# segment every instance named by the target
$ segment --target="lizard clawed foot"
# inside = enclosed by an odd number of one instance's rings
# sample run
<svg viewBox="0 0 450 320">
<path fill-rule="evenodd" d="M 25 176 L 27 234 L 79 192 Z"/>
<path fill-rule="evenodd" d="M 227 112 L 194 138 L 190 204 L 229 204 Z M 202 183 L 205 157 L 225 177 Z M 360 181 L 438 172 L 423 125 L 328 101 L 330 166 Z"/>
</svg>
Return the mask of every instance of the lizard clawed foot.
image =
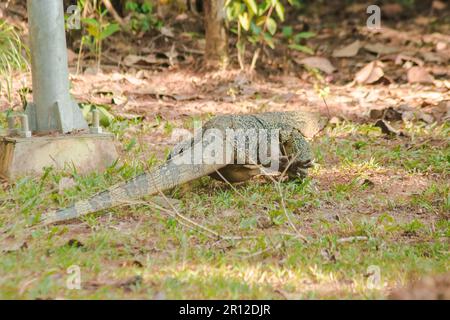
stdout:
<svg viewBox="0 0 450 320">
<path fill-rule="evenodd" d="M 288 177 L 288 180 L 298 179 L 302 180 L 306 178 L 308 174 L 308 168 L 313 167 L 314 163 L 313 159 L 301 160 L 293 160 L 289 158 L 291 157 L 285 156 L 280 156 L 280 172 L 285 172 Z"/>
</svg>

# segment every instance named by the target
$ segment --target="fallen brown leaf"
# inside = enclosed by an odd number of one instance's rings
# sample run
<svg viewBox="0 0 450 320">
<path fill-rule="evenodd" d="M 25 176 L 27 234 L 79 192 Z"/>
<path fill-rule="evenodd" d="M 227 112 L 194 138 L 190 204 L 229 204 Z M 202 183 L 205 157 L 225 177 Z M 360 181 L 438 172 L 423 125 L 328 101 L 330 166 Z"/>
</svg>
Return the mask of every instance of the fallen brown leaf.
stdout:
<svg viewBox="0 0 450 320">
<path fill-rule="evenodd" d="M 432 9 L 438 10 L 439 11 L 443 10 L 448 6 L 443 2 L 438 0 L 434 0 L 432 3 Z"/>
<path fill-rule="evenodd" d="M 402 64 L 404 60 L 405 61 L 411 61 L 418 65 L 419 66 L 423 66 L 424 64 L 424 63 L 421 59 L 406 55 L 402 54 L 398 54 L 396 57 L 395 62 L 395 64 Z"/>
<path fill-rule="evenodd" d="M 442 63 L 443 60 L 442 59 L 440 56 L 432 52 L 430 52 L 424 51 L 426 52 L 421 52 L 422 57 L 428 62 L 437 63 Z M 418 65 L 421 66 L 423 65 Z"/>
<path fill-rule="evenodd" d="M 305 65 L 311 68 L 316 68 L 328 74 L 330 74 L 336 71 L 336 69 L 327 58 L 319 57 L 310 57 L 299 60 L 298 63 L 301 64 Z"/>
<path fill-rule="evenodd" d="M 409 69 L 407 74 L 407 78 L 409 83 L 433 83 L 434 79 L 428 72 L 425 68 L 416 66 Z"/>
<path fill-rule="evenodd" d="M 160 29 L 161 34 L 167 37 L 172 38 L 174 37 L 174 34 L 172 28 L 164 26 Z"/>
<path fill-rule="evenodd" d="M 376 60 L 369 63 L 356 73 L 355 77 L 355 81 L 360 84 L 370 84 L 375 82 L 382 78 L 384 76 L 384 72 L 382 68 L 383 66 L 382 62 Z"/>
<path fill-rule="evenodd" d="M 442 51 L 446 49 L 447 49 L 448 46 L 447 43 L 440 41 L 436 44 L 436 51 Z"/>
<path fill-rule="evenodd" d="M 160 64 L 168 61 L 166 60 L 161 58 L 157 58 L 156 55 L 152 54 L 145 56 L 140 56 L 131 54 L 127 56 L 123 59 L 124 66 L 125 65 L 131 67 L 137 65 L 149 65 Z"/>
<path fill-rule="evenodd" d="M 369 43 L 365 45 L 364 44 L 364 49 L 370 52 L 380 54 L 380 55 L 391 54 L 396 53 L 400 51 L 400 49 L 396 47 L 390 46 L 385 45 L 381 43 L 372 43 L 374 44 Z"/>
<path fill-rule="evenodd" d="M 362 43 L 358 40 L 357 40 L 352 43 L 342 48 L 336 49 L 333 51 L 332 56 L 334 57 L 341 58 L 348 57 L 352 57 L 356 56 L 359 50 L 362 46 Z"/>
</svg>

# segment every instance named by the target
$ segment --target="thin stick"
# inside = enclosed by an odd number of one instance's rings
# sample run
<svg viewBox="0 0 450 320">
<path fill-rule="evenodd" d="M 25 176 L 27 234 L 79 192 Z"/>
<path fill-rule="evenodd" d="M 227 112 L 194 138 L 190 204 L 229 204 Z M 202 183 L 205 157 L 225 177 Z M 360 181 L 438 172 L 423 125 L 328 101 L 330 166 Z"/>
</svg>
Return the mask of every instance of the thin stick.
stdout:
<svg viewBox="0 0 450 320">
<path fill-rule="evenodd" d="M 222 237 L 216 232 L 202 225 L 201 225 L 190 219 L 181 214 L 169 200 L 164 194 L 162 191 L 158 190 L 158 191 L 163 198 L 166 202 L 172 209 L 176 214 L 178 217 L 190 223 L 203 230 L 212 234 L 218 238 Z"/>
<path fill-rule="evenodd" d="M 323 101 L 327 109 L 328 119 L 329 122 L 331 118 L 331 116 L 330 111 L 327 103 L 325 99 L 326 98 L 322 96 Z"/>
<path fill-rule="evenodd" d="M 274 246 L 270 246 L 267 248 L 256 252 L 251 254 L 245 255 L 236 255 L 242 258 L 247 259 L 255 257 L 267 252 L 271 251 L 272 250 L 280 249 L 281 247 L 281 243 L 278 243 L 278 244 Z"/>
<path fill-rule="evenodd" d="M 298 236 L 302 240 L 307 243 L 308 242 L 307 238 L 300 233 L 291 219 L 286 207 L 284 196 L 281 189 L 281 185 L 280 181 L 276 181 L 274 178 L 269 175 L 268 175 L 270 179 L 274 182 L 278 190 L 281 199 L 281 203 L 283 208 L 284 213 L 287 219 L 289 224 Z M 284 174 L 296 158 L 295 156 L 288 164 L 288 165 L 284 171 Z"/>
<path fill-rule="evenodd" d="M 241 193 L 232 185 L 233 184 L 229 182 L 217 169 L 216 172 L 221 178 L 222 178 L 224 182 L 228 184 L 236 193 L 244 199 L 247 200 L 242 193 Z"/>
<path fill-rule="evenodd" d="M 126 25 L 124 21 L 117 12 L 114 7 L 110 1 L 111 0 L 102 0 L 102 1 L 106 8 L 110 13 L 113 17 L 119 24 L 122 28 L 126 29 Z"/>
</svg>

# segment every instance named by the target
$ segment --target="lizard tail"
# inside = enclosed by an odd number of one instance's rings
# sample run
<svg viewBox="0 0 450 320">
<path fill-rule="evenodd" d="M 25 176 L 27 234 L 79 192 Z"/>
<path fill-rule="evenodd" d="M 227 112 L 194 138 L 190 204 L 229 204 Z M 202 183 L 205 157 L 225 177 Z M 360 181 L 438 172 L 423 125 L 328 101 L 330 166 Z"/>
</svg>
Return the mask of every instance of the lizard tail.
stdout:
<svg viewBox="0 0 450 320">
<path fill-rule="evenodd" d="M 168 190 L 176 186 L 210 174 L 226 166 L 222 164 L 176 164 L 172 161 L 168 161 L 150 172 L 142 174 L 128 181 L 117 184 L 85 200 L 79 201 L 67 208 L 51 211 L 41 216 L 40 221 L 40 225 L 46 225 L 54 223 L 78 218 L 84 215 L 115 207 L 146 195 L 151 195 Z"/>
</svg>

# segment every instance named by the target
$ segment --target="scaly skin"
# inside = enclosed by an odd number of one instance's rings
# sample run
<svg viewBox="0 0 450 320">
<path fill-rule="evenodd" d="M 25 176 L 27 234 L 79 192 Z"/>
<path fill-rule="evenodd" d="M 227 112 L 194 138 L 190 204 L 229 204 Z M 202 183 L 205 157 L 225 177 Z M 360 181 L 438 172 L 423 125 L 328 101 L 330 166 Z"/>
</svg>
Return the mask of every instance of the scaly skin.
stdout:
<svg viewBox="0 0 450 320">
<path fill-rule="evenodd" d="M 247 153 L 244 164 L 235 164 L 235 158 L 229 163 L 215 164 L 180 164 L 179 160 L 187 154 L 192 158 L 190 152 L 197 142 L 193 139 L 181 143 L 176 146 L 166 162 L 149 172 L 140 175 L 126 182 L 115 185 L 95 195 L 88 199 L 79 201 L 70 207 L 49 212 L 41 217 L 40 223 L 45 225 L 77 218 L 87 214 L 111 208 L 146 195 L 151 195 L 166 191 L 174 187 L 201 177 L 209 175 L 217 179 L 225 178 L 228 182 L 238 182 L 247 180 L 261 173 L 258 159 L 250 159 Z M 218 129 L 221 133 L 229 129 L 251 129 L 280 130 L 280 139 L 281 165 L 280 172 L 285 170 L 290 178 L 304 178 L 308 168 L 312 166 L 313 157 L 308 143 L 305 138 L 311 138 L 325 126 L 319 117 L 313 114 L 302 112 L 270 112 L 252 115 L 230 115 L 218 116 L 205 123 L 202 133 L 209 129 Z M 235 141 L 229 147 L 234 151 L 238 146 Z M 214 142 L 202 141 L 204 148 Z"/>
</svg>

